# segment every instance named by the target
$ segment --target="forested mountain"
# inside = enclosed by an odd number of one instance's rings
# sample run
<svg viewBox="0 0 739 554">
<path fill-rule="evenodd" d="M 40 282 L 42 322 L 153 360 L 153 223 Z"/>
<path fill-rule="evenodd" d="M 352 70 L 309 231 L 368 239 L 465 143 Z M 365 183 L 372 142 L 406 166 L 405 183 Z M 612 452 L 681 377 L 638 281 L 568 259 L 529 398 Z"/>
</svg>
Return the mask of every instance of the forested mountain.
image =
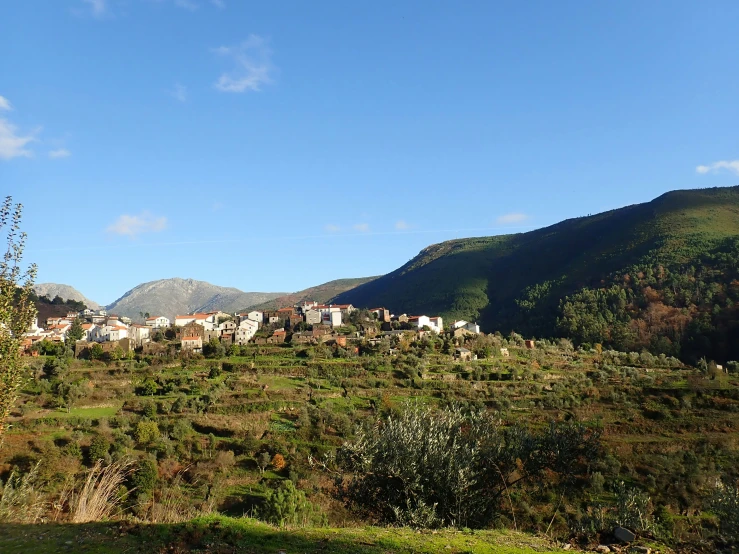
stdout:
<svg viewBox="0 0 739 554">
<path fill-rule="evenodd" d="M 251 307 L 252 309 L 267 310 L 290 306 L 305 301 L 315 301 L 321 303 L 326 303 L 332 298 L 344 292 L 371 281 L 378 277 L 368 277 L 366 278 L 355 278 L 339 279 L 335 280 L 299 291 L 283 295 L 268 301 Z"/>
<path fill-rule="evenodd" d="M 384 304 L 395 311 L 477 320 L 485 331 L 517 332 L 537 336 L 569 336 L 581 342 L 600 343 L 630 350 L 648 349 L 694 360 L 703 356 L 718 360 L 739 359 L 739 332 L 737 328 L 739 241 L 739 187 L 673 191 L 648 202 L 589 216 L 567 220 L 549 227 L 519 234 L 454 240 L 430 246 L 405 265 L 391 273 L 335 297 L 332 301 L 366 307 Z"/>
</svg>

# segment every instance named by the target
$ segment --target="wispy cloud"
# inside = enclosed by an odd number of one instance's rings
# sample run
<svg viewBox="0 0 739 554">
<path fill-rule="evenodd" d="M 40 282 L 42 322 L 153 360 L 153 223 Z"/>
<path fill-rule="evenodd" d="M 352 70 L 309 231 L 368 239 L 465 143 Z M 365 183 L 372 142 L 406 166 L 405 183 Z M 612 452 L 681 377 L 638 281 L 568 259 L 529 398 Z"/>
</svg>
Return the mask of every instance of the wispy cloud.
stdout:
<svg viewBox="0 0 739 554">
<path fill-rule="evenodd" d="M 360 223 L 353 225 L 353 229 L 360 232 L 369 232 L 370 228 L 369 224 L 365 223 Z"/>
<path fill-rule="evenodd" d="M 224 0 L 211 0 L 211 3 L 215 6 L 220 9 L 224 9 L 226 6 L 226 4 Z"/>
<path fill-rule="evenodd" d="M 324 226 L 324 230 L 328 232 L 335 233 L 340 231 L 341 230 L 340 226 L 333 224 L 328 224 Z"/>
<path fill-rule="evenodd" d="M 700 165 L 696 167 L 696 172 L 700 174 L 714 173 L 718 172 L 722 170 L 726 170 L 735 174 L 739 175 L 739 160 L 732 160 L 730 161 L 720 161 L 712 163 L 708 165 Z"/>
<path fill-rule="evenodd" d="M 161 231 L 165 229 L 167 225 L 167 218 L 163 216 L 157 217 L 146 211 L 138 215 L 122 214 L 114 223 L 107 227 L 106 232 L 112 234 L 134 238 L 141 234 Z"/>
<path fill-rule="evenodd" d="M 404 220 L 398 220 L 395 224 L 395 229 L 398 230 L 405 230 L 410 228 L 410 225 Z"/>
<path fill-rule="evenodd" d="M 9 160 L 18 157 L 32 157 L 33 154 L 31 150 L 27 149 L 27 145 L 36 139 L 33 133 L 23 133 L 19 132 L 18 127 L 5 118 L 0 117 L 0 159 Z M 0 111 L 12 111 L 12 106 L 10 102 L 6 97 L 0 96 Z"/>
<path fill-rule="evenodd" d="M 527 220 L 529 216 L 525 214 L 516 212 L 517 213 L 511 213 L 500 216 L 496 219 L 496 224 L 506 225 L 520 223 Z"/>
<path fill-rule="evenodd" d="M 172 96 L 178 101 L 183 103 L 187 101 L 188 94 L 187 87 L 177 82 L 174 87 L 174 88 L 171 92 Z"/>
<path fill-rule="evenodd" d="M 271 83 L 274 68 L 271 62 L 271 52 L 263 38 L 257 35 L 251 34 L 247 40 L 235 46 L 221 46 L 212 50 L 218 55 L 229 59 L 233 62 L 234 68 L 227 72 L 222 73 L 214 86 L 218 91 L 241 93 L 249 91 L 260 91 L 263 85 Z"/>
<path fill-rule="evenodd" d="M 60 149 L 51 150 L 48 154 L 49 158 L 56 159 L 69 157 L 72 153 L 70 151 L 64 148 L 58 148 Z"/>
<path fill-rule="evenodd" d="M 178 7 L 189 11 L 193 11 L 197 10 L 199 6 L 198 3 L 193 0 L 174 0 L 174 4 Z"/>
<path fill-rule="evenodd" d="M 86 3 L 89 7 L 92 15 L 97 18 L 100 18 L 104 16 L 108 13 L 108 9 L 107 0 L 82 0 L 85 5 Z"/>
<path fill-rule="evenodd" d="M 18 157 L 30 157 L 34 154 L 25 147 L 36 138 L 31 134 L 19 134 L 17 127 L 4 118 L 0 118 L 0 159 L 9 160 Z"/>
</svg>

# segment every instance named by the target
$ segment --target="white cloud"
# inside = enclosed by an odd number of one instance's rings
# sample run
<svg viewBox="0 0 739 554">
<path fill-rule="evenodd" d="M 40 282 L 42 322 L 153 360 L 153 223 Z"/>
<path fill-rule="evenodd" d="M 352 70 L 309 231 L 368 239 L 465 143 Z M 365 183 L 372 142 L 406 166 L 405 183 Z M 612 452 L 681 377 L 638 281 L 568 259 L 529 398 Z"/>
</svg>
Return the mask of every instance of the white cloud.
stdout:
<svg viewBox="0 0 739 554">
<path fill-rule="evenodd" d="M 369 224 L 365 223 L 361 223 L 353 225 L 353 229 L 360 232 L 367 232 L 371 229 L 370 228 Z"/>
<path fill-rule="evenodd" d="M 395 229 L 400 230 L 405 230 L 409 228 L 410 226 L 406 221 L 402 220 L 398 220 L 395 224 Z"/>
<path fill-rule="evenodd" d="M 53 150 L 49 151 L 48 156 L 53 159 L 65 158 L 70 156 L 71 152 L 68 150 L 64 148 L 60 148 Z"/>
<path fill-rule="evenodd" d="M 328 224 L 324 226 L 325 231 L 333 233 L 340 231 L 340 226 L 333 224 Z"/>
<path fill-rule="evenodd" d="M 167 224 L 167 218 L 163 216 L 156 217 L 146 211 L 138 215 L 122 215 L 112 224 L 105 230 L 109 233 L 134 238 L 140 234 L 150 232 L 158 232 L 164 230 Z"/>
<path fill-rule="evenodd" d="M 247 40 L 233 47 L 221 46 L 212 50 L 220 56 L 231 58 L 235 66 L 233 70 L 222 73 L 218 80 L 214 85 L 216 89 L 222 92 L 231 92 L 242 93 L 248 91 L 260 91 L 262 85 L 272 83 L 271 75 L 273 68 L 271 61 L 271 53 L 264 39 L 252 33 Z"/>
<path fill-rule="evenodd" d="M 185 9 L 189 11 L 194 11 L 198 9 L 199 5 L 195 1 L 191 0 L 174 0 L 174 3 L 177 7 Z"/>
<path fill-rule="evenodd" d="M 103 17 L 107 13 L 108 9 L 107 4 L 107 0 L 82 0 L 84 3 L 89 5 L 91 12 L 94 17 Z"/>
<path fill-rule="evenodd" d="M 211 0 L 211 3 L 216 7 L 220 9 L 224 9 L 226 6 L 225 1 L 223 0 Z"/>
<path fill-rule="evenodd" d="M 171 93 L 174 98 L 183 103 L 187 101 L 187 87 L 178 83 L 177 83 Z"/>
<path fill-rule="evenodd" d="M 739 175 L 739 160 L 733 160 L 731 161 L 720 161 L 707 165 L 700 165 L 696 167 L 696 172 L 700 174 L 715 173 L 721 170 L 727 170 L 738 175 Z"/>
<path fill-rule="evenodd" d="M 5 110 L 9 111 L 13 109 L 9 101 L 5 98 L 6 97 L 0 96 L 0 110 Z"/>
<path fill-rule="evenodd" d="M 18 157 L 32 157 L 33 153 L 25 147 L 30 143 L 36 139 L 32 134 L 19 134 L 16 126 L 12 124 L 4 118 L 0 118 L 0 159 L 9 160 Z"/>
<path fill-rule="evenodd" d="M 521 213 L 510 213 L 501 216 L 496 219 L 496 223 L 505 225 L 510 224 L 520 223 L 528 219 L 528 215 Z"/>
</svg>

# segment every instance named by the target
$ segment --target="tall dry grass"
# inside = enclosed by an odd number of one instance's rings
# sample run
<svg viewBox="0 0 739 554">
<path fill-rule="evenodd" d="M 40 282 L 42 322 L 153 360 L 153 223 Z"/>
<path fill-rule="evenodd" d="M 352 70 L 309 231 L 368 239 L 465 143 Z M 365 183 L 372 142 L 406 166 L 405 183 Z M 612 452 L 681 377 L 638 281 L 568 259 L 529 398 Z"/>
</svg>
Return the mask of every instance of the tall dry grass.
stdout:
<svg viewBox="0 0 739 554">
<path fill-rule="evenodd" d="M 7 481 L 0 491 L 0 522 L 29 523 L 41 521 L 47 508 L 47 504 L 42 493 L 39 489 L 39 462 L 27 473 L 22 476 L 14 470 L 10 475 Z"/>
<path fill-rule="evenodd" d="M 99 459 L 94 466 L 88 473 L 86 480 L 80 492 L 75 494 L 72 499 L 72 523 L 82 523 L 107 519 L 118 509 L 123 499 L 118 493 L 119 489 L 133 469 L 133 462 L 129 460 L 117 461 L 105 467 Z"/>
</svg>

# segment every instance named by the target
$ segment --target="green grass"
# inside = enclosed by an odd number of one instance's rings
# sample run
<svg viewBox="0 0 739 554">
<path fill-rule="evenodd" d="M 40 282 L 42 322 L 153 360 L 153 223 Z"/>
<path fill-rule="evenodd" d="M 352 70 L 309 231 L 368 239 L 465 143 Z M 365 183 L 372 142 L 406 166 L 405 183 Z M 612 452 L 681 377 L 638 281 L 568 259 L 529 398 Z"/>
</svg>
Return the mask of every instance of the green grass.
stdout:
<svg viewBox="0 0 739 554">
<path fill-rule="evenodd" d="M 56 417 L 82 417 L 92 419 L 108 418 L 116 415 L 120 408 L 119 406 L 111 406 L 109 407 L 92 407 L 88 408 L 84 407 L 72 408 L 68 414 L 65 409 L 65 411 L 54 412 Z"/>
<path fill-rule="evenodd" d="M 535 536 L 508 531 L 480 531 L 470 532 L 443 530 L 418 532 L 408 529 L 367 527 L 363 528 L 326 528 L 282 530 L 248 518 L 231 518 L 218 516 L 202 518 L 178 525 L 134 525 L 123 522 L 114 523 L 22 525 L 0 525 L 0 552 L 7 553 L 39 554 L 52 552 L 95 553 L 99 554 L 173 552 L 234 552 L 275 554 L 282 550 L 287 554 L 296 553 L 396 554 L 425 553 L 526 554 L 538 552 L 564 552 L 549 541 Z"/>
</svg>

